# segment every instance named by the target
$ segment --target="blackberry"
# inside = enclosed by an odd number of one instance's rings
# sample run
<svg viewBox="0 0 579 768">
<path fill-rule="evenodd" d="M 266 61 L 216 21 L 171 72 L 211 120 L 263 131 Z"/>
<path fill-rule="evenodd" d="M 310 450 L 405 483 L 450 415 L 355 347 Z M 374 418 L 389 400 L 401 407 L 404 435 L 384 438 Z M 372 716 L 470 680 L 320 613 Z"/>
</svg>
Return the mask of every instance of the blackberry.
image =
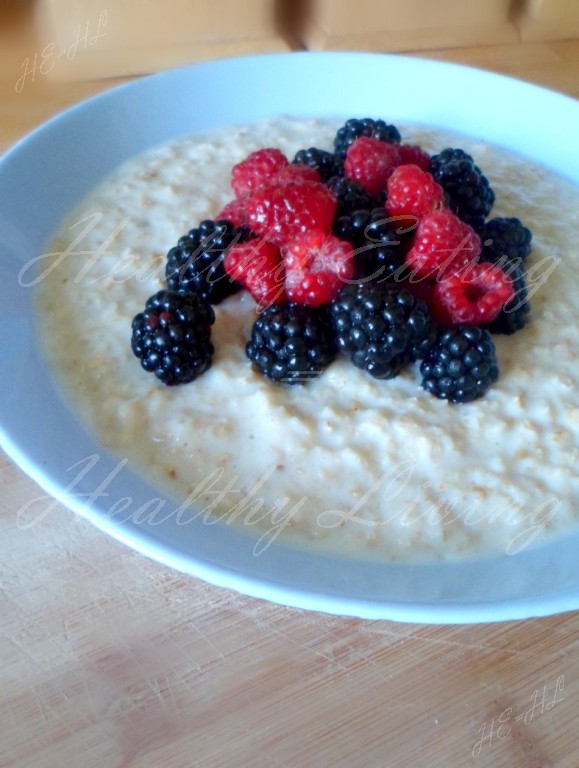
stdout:
<svg viewBox="0 0 579 768">
<path fill-rule="evenodd" d="M 503 308 L 499 314 L 488 326 L 489 331 L 493 333 L 506 334 L 511 335 L 525 326 L 527 322 L 530 309 L 530 303 L 528 297 L 528 292 L 527 283 L 523 266 L 518 266 L 514 263 L 504 265 L 504 269 L 513 282 L 513 286 L 515 293 L 514 298 L 507 304 Z"/>
<path fill-rule="evenodd" d="M 464 403 L 472 401 L 483 396 L 493 383 L 497 381 L 499 373 L 494 344 L 488 331 L 478 326 L 459 326 L 441 332 L 421 364 L 420 370 L 423 377 L 422 384 L 423 388 L 438 398 L 448 400 L 453 403 Z"/>
<path fill-rule="evenodd" d="M 524 264 L 531 251 L 532 232 L 522 224 L 519 218 L 499 217 L 486 222 L 481 234 L 481 240 L 483 244 L 482 258 L 486 261 L 496 263 L 503 259 L 515 262 L 518 266 Z"/>
<path fill-rule="evenodd" d="M 188 234 L 180 238 L 176 246 L 169 251 L 167 256 L 166 275 L 168 288 L 173 291 L 195 292 L 206 302 L 217 304 L 240 288 L 226 273 L 223 264 L 224 253 L 233 243 L 246 241 L 248 235 L 246 230 L 234 226 L 231 222 L 224 220 L 217 221 L 205 220 L 196 228 L 190 230 Z"/>
<path fill-rule="evenodd" d="M 336 355 L 336 346 L 333 332 L 326 307 L 310 307 L 304 304 L 290 303 L 273 305 L 262 311 L 252 328 L 251 337 L 245 348 L 247 356 L 264 376 L 276 382 L 290 384 L 302 384 L 319 376 L 334 359 Z"/>
<path fill-rule="evenodd" d="M 333 234 L 339 238 L 348 242 L 357 247 L 365 243 L 365 234 L 371 215 L 371 209 L 367 208 L 359 208 L 337 217 L 334 222 L 333 227 Z"/>
<path fill-rule="evenodd" d="M 299 150 L 294 157 L 293 163 L 306 165 L 317 170 L 320 175 L 321 179 L 324 183 L 333 177 L 339 177 L 343 176 L 343 162 L 338 159 L 335 154 L 318 148 L 310 147 L 312 148 Z"/>
<path fill-rule="evenodd" d="M 136 315 L 132 322 L 131 348 L 136 357 L 140 358 L 143 369 L 154 373 L 165 385 L 175 385 L 191 382 L 211 366 L 213 351 L 211 340 L 211 326 L 214 322 L 215 316 L 212 307 L 204 302 L 194 293 L 178 293 L 163 289 L 148 299 L 144 311 Z"/>
<path fill-rule="evenodd" d="M 425 303 L 406 290 L 393 285 L 374 285 L 367 283 L 347 285 L 329 307 L 339 349 L 348 354 L 355 365 L 379 379 L 391 378 L 399 373 L 406 364 L 422 355 L 426 348 L 425 343 L 432 341 L 432 321 Z"/>
<path fill-rule="evenodd" d="M 359 119 L 351 118 L 337 132 L 334 142 L 335 152 L 336 156 L 343 162 L 345 159 L 348 148 L 356 139 L 363 136 L 372 138 L 389 143 L 401 143 L 401 135 L 396 127 L 388 124 L 382 120 L 376 120 L 369 118 Z"/>
<path fill-rule="evenodd" d="M 501 311 L 497 318 L 487 326 L 491 333 L 506 334 L 510 335 L 521 329 L 527 324 L 530 307 L 525 269 L 525 263 L 531 250 L 532 233 L 516 218 L 501 217 L 493 219 L 485 224 L 481 237 L 484 245 L 480 261 L 494 264 L 502 268 L 513 282 L 515 296 Z"/>
<path fill-rule="evenodd" d="M 431 172 L 436 181 L 442 186 L 445 192 L 450 210 L 462 220 L 479 232 L 483 229 L 485 220 L 491 210 L 495 200 L 495 195 L 487 179 L 475 164 L 473 158 L 463 150 L 448 148 L 431 158 Z"/>
<path fill-rule="evenodd" d="M 400 281 L 407 277 L 411 270 L 406 264 L 406 253 L 410 247 L 414 227 L 408 227 L 399 222 L 391 221 L 383 208 L 357 210 L 336 219 L 333 229 L 335 236 L 352 243 L 356 249 L 355 260 L 358 276 L 380 282 L 390 280 Z"/>
<path fill-rule="evenodd" d="M 336 220 L 342 216 L 347 216 L 358 210 L 371 208 L 373 204 L 373 200 L 360 184 L 344 176 L 334 176 L 325 183 L 337 200 Z"/>
</svg>

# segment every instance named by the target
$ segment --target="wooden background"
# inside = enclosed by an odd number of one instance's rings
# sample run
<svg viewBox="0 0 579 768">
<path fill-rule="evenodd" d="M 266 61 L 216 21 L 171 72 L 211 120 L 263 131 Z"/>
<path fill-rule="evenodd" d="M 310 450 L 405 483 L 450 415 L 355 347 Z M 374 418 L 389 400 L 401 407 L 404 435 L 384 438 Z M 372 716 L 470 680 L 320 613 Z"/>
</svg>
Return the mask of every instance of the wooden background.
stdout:
<svg viewBox="0 0 579 768">
<path fill-rule="evenodd" d="M 242 768 L 376 767 L 578 768 L 579 764 L 579 614 L 523 622 L 481 626 L 433 627 L 339 618 L 279 607 L 209 586 L 150 561 L 111 540 L 62 507 L 44 498 L 46 516 L 33 523 L 21 510 L 43 493 L 4 456 L 0 456 L 0 760 L 1 768 L 167 768 L 236 766 Z M 24 60 L 38 49 L 26 28 L 21 34 L 13 30 L 0 41 L 0 151 L 54 113 L 117 82 L 112 80 L 52 86 L 38 72 L 16 89 Z M 470 64 L 518 76 L 579 97 L 579 42 L 557 42 L 427 52 L 425 56 Z"/>
</svg>

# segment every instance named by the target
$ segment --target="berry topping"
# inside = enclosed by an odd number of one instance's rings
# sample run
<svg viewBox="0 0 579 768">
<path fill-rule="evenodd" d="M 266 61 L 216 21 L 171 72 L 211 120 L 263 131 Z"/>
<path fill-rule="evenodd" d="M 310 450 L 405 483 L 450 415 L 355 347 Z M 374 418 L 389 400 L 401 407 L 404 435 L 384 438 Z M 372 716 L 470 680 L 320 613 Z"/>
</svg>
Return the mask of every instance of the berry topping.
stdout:
<svg viewBox="0 0 579 768">
<path fill-rule="evenodd" d="M 422 384 L 423 388 L 438 398 L 448 400 L 453 403 L 464 403 L 472 401 L 482 396 L 498 378 L 499 373 L 494 344 L 488 331 L 476 326 L 463 326 L 441 332 L 422 362 L 420 368 L 423 377 Z"/>
<path fill-rule="evenodd" d="M 470 265 L 456 272 L 445 275 L 434 285 L 432 296 L 432 310 L 438 322 L 442 325 L 485 325 L 495 320 L 508 303 L 512 301 L 515 292 L 511 278 L 499 267 L 486 263 Z"/>
<path fill-rule="evenodd" d="M 225 206 L 216 217 L 215 221 L 221 221 L 225 220 L 230 222 L 235 227 L 241 228 L 246 226 L 246 214 L 245 210 L 249 194 L 244 195 L 231 201 L 225 205 Z"/>
<path fill-rule="evenodd" d="M 435 179 L 442 187 L 446 193 L 448 206 L 459 218 L 472 226 L 477 232 L 481 231 L 484 225 L 484 221 L 490 212 L 496 198 L 487 179 L 475 164 L 473 158 L 463 150 L 448 148 L 431 158 L 431 171 Z"/>
<path fill-rule="evenodd" d="M 248 225 L 252 231 L 280 246 L 309 229 L 320 229 L 326 232 L 331 230 L 337 204 L 334 196 L 322 183 L 293 181 L 286 184 L 267 187 L 259 190 L 252 195 L 246 206 L 246 217 Z"/>
<path fill-rule="evenodd" d="M 323 182 L 327 182 L 331 178 L 335 176 L 341 176 L 343 172 L 343 162 L 338 159 L 335 154 L 325 150 L 311 147 L 313 148 L 299 150 L 296 154 L 293 162 L 297 164 L 304 164 L 316 170 Z"/>
<path fill-rule="evenodd" d="M 285 155 L 277 148 L 265 148 L 252 153 L 241 162 L 233 167 L 231 178 L 231 185 L 237 197 L 256 190 L 263 185 L 269 183 L 276 173 L 286 166 L 289 162 Z"/>
<path fill-rule="evenodd" d="M 176 246 L 171 249 L 167 255 L 166 274 L 168 288 L 173 291 L 197 292 L 203 300 L 216 304 L 238 290 L 238 286 L 229 279 L 223 266 L 224 253 L 233 243 L 242 242 L 248 237 L 245 230 L 235 227 L 231 222 L 224 220 L 203 220 L 197 228 L 193 229 L 179 240 Z"/>
<path fill-rule="evenodd" d="M 335 340 L 326 308 L 315 308 L 300 304 L 291 303 L 272 306 L 261 312 L 252 329 L 250 341 L 246 345 L 246 355 L 263 375 L 277 382 L 291 384 L 301 384 L 318 377 L 336 356 Z"/>
<path fill-rule="evenodd" d="M 389 216 L 410 216 L 420 218 L 426 214 L 444 208 L 445 203 L 443 188 L 435 182 L 431 174 L 424 171 L 415 164 L 398 166 L 387 181 L 387 192 L 386 211 Z"/>
<path fill-rule="evenodd" d="M 319 306 L 326 304 L 333 300 L 346 281 L 351 280 L 354 274 L 353 250 L 350 244 L 320 230 L 308 230 L 283 246 L 282 251 L 286 273 L 286 291 L 290 301 Z"/>
<path fill-rule="evenodd" d="M 472 227 L 460 220 L 448 210 L 439 210 L 425 215 L 419 223 L 414 236 L 413 244 L 406 257 L 407 262 L 417 277 L 437 279 L 446 272 L 458 269 L 469 263 L 473 263 L 479 258 L 482 246 L 479 238 Z"/>
<path fill-rule="evenodd" d="M 423 389 L 451 402 L 468 402 L 483 395 L 499 374 L 491 333 L 512 334 L 526 325 L 530 308 L 524 265 L 531 250 L 532 233 L 517 218 L 501 217 L 486 221 L 494 203 L 494 192 L 471 156 L 460 149 L 446 149 L 432 157 L 419 146 L 402 144 L 398 130 L 384 121 L 351 119 L 336 133 L 334 153 L 317 147 L 299 150 L 291 163 L 281 150 L 270 147 L 253 152 L 233 168 L 231 182 L 236 197 L 225 206 L 216 220 L 204 220 L 168 252 L 166 271 L 168 289 L 153 296 L 133 322 L 132 348 L 144 367 L 169 385 L 190 381 L 210 366 L 213 352 L 210 335 L 215 316 L 210 304 L 219 302 L 243 286 L 254 298 L 259 312 L 245 350 L 255 369 L 275 382 L 302 383 L 319 376 L 341 350 L 355 365 L 379 380 L 396 377 L 409 362 L 422 360 Z"/>
<path fill-rule="evenodd" d="M 506 260 L 513 261 L 519 265 L 523 265 L 531 251 L 532 232 L 524 226 L 518 218 L 501 217 L 492 219 L 486 223 L 481 234 L 481 240 L 483 244 L 483 258 L 494 263 Z"/>
<path fill-rule="evenodd" d="M 373 138 L 362 137 L 354 141 L 348 149 L 344 165 L 345 176 L 361 185 L 366 192 L 373 197 L 378 197 L 385 190 L 388 179 L 394 170 L 400 163 L 397 145 L 385 143 Z"/>
<path fill-rule="evenodd" d="M 271 183 L 279 185 L 294 181 L 301 181 L 320 182 L 322 181 L 319 173 L 316 169 L 305 164 L 299 164 L 295 163 L 286 166 L 279 171 L 273 178 Z"/>
<path fill-rule="evenodd" d="M 144 311 L 135 316 L 132 323 L 131 347 L 135 356 L 140 359 L 143 369 L 154 373 L 165 385 L 176 385 L 190 382 L 208 369 L 212 363 L 213 347 L 210 340 L 211 330 L 215 317 L 212 307 L 204 302 L 194 293 L 177 293 L 165 290 L 159 292 L 147 300 Z"/>
<path fill-rule="evenodd" d="M 227 252 L 224 258 L 224 268 L 229 276 L 248 290 L 260 308 L 287 300 L 284 285 L 284 268 L 279 249 L 275 244 L 265 240 L 254 239 L 249 241 L 233 245 Z"/>
<path fill-rule="evenodd" d="M 339 349 L 349 354 L 354 364 L 379 379 L 391 378 L 397 375 L 407 363 L 422 356 L 432 341 L 432 321 L 426 305 L 406 290 L 393 285 L 376 285 L 361 283 L 345 287 L 330 307 L 330 311 Z"/>
<path fill-rule="evenodd" d="M 400 132 L 392 125 L 388 125 L 384 120 L 376 120 L 369 118 L 359 119 L 351 118 L 338 131 L 334 141 L 335 153 L 337 157 L 343 161 L 350 146 L 355 140 L 361 137 L 368 137 L 382 142 L 394 144 L 400 143 L 401 139 Z"/>
</svg>

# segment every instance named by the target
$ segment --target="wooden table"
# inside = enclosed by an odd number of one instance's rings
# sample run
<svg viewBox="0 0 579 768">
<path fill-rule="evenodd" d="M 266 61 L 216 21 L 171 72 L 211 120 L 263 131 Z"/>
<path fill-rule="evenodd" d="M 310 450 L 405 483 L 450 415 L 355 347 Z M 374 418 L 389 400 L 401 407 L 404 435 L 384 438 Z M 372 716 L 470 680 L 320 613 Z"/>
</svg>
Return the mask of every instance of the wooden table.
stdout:
<svg viewBox="0 0 579 768">
<path fill-rule="evenodd" d="M 579 764 L 579 615 L 484 626 L 431 627 L 330 617 L 272 605 L 206 585 L 153 562 L 113 541 L 47 497 L 5 457 L 0 457 L 1 598 L 0 627 L 0 766 L 23 768 L 176 768 L 233 766 L 243 768 L 377 767 L 577 768 Z M 4 149 L 43 120 L 71 104 L 113 85 L 111 80 L 50 87 L 40 75 L 15 90 L 25 56 L 34 53 L 34 41 L 27 36 L 1 47 L 0 149 Z M 422 53 L 428 57 L 472 64 L 537 82 L 579 97 L 579 41 Z M 23 512 L 37 498 L 38 519 Z"/>
</svg>

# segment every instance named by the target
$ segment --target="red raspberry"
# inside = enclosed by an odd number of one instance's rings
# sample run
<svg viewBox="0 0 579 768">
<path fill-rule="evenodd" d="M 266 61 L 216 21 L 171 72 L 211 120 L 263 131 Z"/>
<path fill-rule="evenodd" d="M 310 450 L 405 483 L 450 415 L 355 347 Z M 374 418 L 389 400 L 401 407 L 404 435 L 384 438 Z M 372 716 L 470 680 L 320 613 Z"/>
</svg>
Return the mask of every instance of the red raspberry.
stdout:
<svg viewBox="0 0 579 768">
<path fill-rule="evenodd" d="M 251 196 L 246 207 L 246 221 L 252 231 L 280 246 L 309 229 L 320 229 L 325 232 L 329 232 L 332 226 L 337 204 L 336 198 L 323 183 L 304 181 L 294 181 L 281 185 L 274 185 L 260 189 Z"/>
<path fill-rule="evenodd" d="M 388 178 L 400 162 L 398 151 L 398 145 L 388 143 L 367 137 L 360 137 L 353 142 L 348 149 L 344 165 L 345 176 L 361 185 L 367 193 L 373 197 L 378 197 L 385 189 Z"/>
<path fill-rule="evenodd" d="M 293 181 L 307 181 L 320 182 L 322 181 L 319 173 L 316 169 L 305 164 L 293 163 L 281 169 L 275 176 L 271 182 L 275 184 L 282 184 Z"/>
<path fill-rule="evenodd" d="M 467 266 L 442 278 L 433 288 L 431 307 L 435 318 L 443 325 L 482 325 L 492 322 L 500 313 L 504 306 L 513 299 L 515 292 L 512 279 L 500 268 L 488 263 L 479 263 Z"/>
<path fill-rule="evenodd" d="M 281 248 L 286 271 L 286 292 L 290 301 L 316 306 L 327 304 L 333 300 L 345 282 L 352 279 L 354 272 L 354 251 L 352 245 L 317 228 L 303 233 Z"/>
<path fill-rule="evenodd" d="M 394 170 L 387 183 L 388 194 L 385 208 L 388 215 L 393 217 L 407 215 L 421 219 L 425 214 L 444 208 L 444 190 L 430 174 L 420 169 L 417 165 L 409 164 L 400 166 Z"/>
<path fill-rule="evenodd" d="M 220 212 L 215 218 L 215 221 L 225 220 L 229 221 L 237 227 L 241 227 L 245 226 L 246 220 L 246 214 L 245 210 L 247 202 L 249 198 L 249 194 L 246 194 L 229 202 Z"/>
<path fill-rule="evenodd" d="M 268 183 L 280 170 L 289 164 L 289 160 L 278 148 L 265 148 L 252 153 L 241 162 L 232 168 L 231 185 L 237 198 L 247 193 L 254 191 L 264 184 Z"/>
<path fill-rule="evenodd" d="M 431 158 L 429 154 L 425 152 L 422 148 L 418 146 L 401 144 L 397 146 L 400 160 L 400 164 L 411 164 L 416 165 L 424 171 L 429 171 L 431 166 Z"/>
<path fill-rule="evenodd" d="M 414 236 L 412 247 L 407 254 L 406 260 L 416 276 L 437 279 L 446 272 L 477 261 L 480 255 L 482 247 L 480 239 L 472 227 L 463 222 L 448 210 L 440 210 L 425 215 L 419 223 Z"/>
<path fill-rule="evenodd" d="M 257 303 L 262 309 L 275 303 L 279 303 L 286 300 L 284 284 L 285 275 L 284 268 L 279 248 L 269 241 L 254 239 L 246 242 L 234 244 L 226 251 L 223 262 L 225 270 L 231 278 L 245 286 Z"/>
</svg>

